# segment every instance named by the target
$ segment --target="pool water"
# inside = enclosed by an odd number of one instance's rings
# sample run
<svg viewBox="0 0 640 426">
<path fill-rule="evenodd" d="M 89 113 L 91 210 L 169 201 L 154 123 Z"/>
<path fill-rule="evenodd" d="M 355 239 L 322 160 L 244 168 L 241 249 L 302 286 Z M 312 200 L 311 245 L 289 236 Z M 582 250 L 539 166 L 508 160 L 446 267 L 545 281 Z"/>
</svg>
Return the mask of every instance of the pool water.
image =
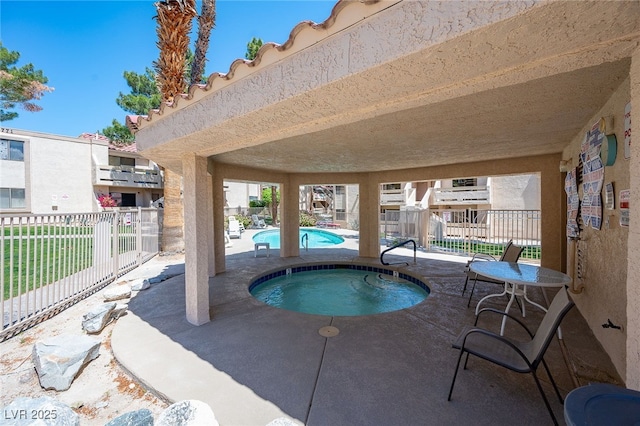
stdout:
<svg viewBox="0 0 640 426">
<path fill-rule="evenodd" d="M 302 241 L 303 237 L 306 245 L 306 239 L 308 238 L 308 248 L 316 248 L 327 247 L 342 243 L 344 242 L 344 238 L 336 234 L 323 230 L 311 228 L 300 228 L 301 246 L 303 246 Z M 280 230 L 278 229 L 259 232 L 252 237 L 252 238 L 255 243 L 269 243 L 271 248 L 280 248 Z"/>
<path fill-rule="evenodd" d="M 340 269 L 315 270 L 284 274 L 274 278 L 264 277 L 252 284 L 250 291 L 253 296 L 267 304 L 280 308 L 310 314 L 337 316 L 356 316 L 395 311 L 413 306 L 423 301 L 429 294 L 428 288 L 422 282 L 422 286 L 404 279 L 373 270 Z"/>
</svg>

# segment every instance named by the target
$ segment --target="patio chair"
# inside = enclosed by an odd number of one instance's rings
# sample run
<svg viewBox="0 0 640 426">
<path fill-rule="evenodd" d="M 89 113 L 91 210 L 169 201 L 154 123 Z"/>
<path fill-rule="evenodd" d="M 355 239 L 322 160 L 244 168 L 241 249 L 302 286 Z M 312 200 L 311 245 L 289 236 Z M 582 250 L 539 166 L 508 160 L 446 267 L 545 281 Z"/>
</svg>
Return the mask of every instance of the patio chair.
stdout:
<svg viewBox="0 0 640 426">
<path fill-rule="evenodd" d="M 473 279 L 473 284 L 468 301 L 467 307 L 469 307 L 475 288 L 477 282 L 479 281 L 494 284 L 504 285 L 504 283 L 475 273 L 470 270 L 471 263 L 478 261 L 497 261 L 495 260 L 510 262 L 517 262 L 523 250 L 523 247 L 516 246 L 511 239 L 507 244 L 500 258 L 498 259 L 491 255 L 482 253 L 476 253 L 471 260 L 467 262 L 465 269 L 466 278 L 462 293 L 463 296 L 468 286 L 469 279 Z"/>
<path fill-rule="evenodd" d="M 240 224 L 239 221 L 235 220 L 229 220 L 228 229 L 228 233 L 230 238 L 241 238 L 242 233 L 240 228 Z"/>
<path fill-rule="evenodd" d="M 543 357 L 564 317 L 575 304 L 569 299 L 566 285 L 558 291 L 539 326 L 535 335 L 517 318 L 496 309 L 488 308 L 482 309 L 476 318 L 474 327 L 467 327 L 452 344 L 454 348 L 459 349 L 459 355 L 456 366 L 448 397 L 450 402 L 462 355 L 466 352 L 464 367 L 466 369 L 469 356 L 471 354 L 518 373 L 531 373 L 552 419 L 556 425 L 558 424 L 544 391 L 536 374 L 538 366 L 542 362 L 561 404 L 563 400 L 557 386 Z M 484 312 L 490 312 L 505 316 L 512 319 L 522 326 L 530 336 L 530 340 L 522 342 L 476 327 L 480 316 Z"/>
<path fill-rule="evenodd" d="M 252 217 L 251 218 L 253 223 L 253 227 L 258 228 L 265 228 L 266 226 L 265 220 L 259 219 L 258 215 L 254 214 L 250 216 Z"/>
<path fill-rule="evenodd" d="M 233 221 L 237 222 L 240 230 L 240 232 L 244 232 L 245 230 L 244 224 L 241 222 L 239 222 L 235 216 L 232 215 L 228 217 L 228 221 L 230 222 Z"/>
</svg>

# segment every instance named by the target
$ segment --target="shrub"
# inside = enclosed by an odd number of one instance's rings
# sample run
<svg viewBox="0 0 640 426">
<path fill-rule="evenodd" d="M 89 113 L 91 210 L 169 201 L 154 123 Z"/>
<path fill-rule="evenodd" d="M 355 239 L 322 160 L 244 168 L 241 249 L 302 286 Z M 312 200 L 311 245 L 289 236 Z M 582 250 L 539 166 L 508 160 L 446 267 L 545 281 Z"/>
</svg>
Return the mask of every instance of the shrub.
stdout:
<svg viewBox="0 0 640 426">
<path fill-rule="evenodd" d="M 252 220 L 250 216 L 242 215 L 237 215 L 236 218 L 245 228 L 246 229 L 248 229 L 252 224 Z"/>
<path fill-rule="evenodd" d="M 111 196 L 107 194 L 108 195 L 100 195 L 98 198 L 99 204 L 100 202 L 101 207 L 117 207 L 117 203 Z"/>
<path fill-rule="evenodd" d="M 317 219 L 313 216 L 307 212 L 301 211 L 300 214 L 299 225 L 302 226 L 315 226 L 317 222 Z"/>
</svg>

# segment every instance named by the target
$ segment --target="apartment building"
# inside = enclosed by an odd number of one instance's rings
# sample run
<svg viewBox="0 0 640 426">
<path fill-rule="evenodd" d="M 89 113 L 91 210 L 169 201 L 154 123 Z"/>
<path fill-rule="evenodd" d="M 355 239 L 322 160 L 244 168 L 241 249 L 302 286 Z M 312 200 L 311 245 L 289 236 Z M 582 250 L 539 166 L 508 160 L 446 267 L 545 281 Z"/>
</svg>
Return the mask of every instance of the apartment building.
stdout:
<svg viewBox="0 0 640 426">
<path fill-rule="evenodd" d="M 88 133 L 77 137 L 72 137 L 6 128 L 0 130 L 0 213 L 30 213 L 37 214 L 73 212 L 91 212 L 103 210 L 98 200 L 101 195 L 111 195 L 121 207 L 150 206 L 151 202 L 161 197 L 163 185 L 162 174 L 158 166 L 136 153 L 135 145 L 123 147 L 113 145 L 103 136 Z"/>
</svg>

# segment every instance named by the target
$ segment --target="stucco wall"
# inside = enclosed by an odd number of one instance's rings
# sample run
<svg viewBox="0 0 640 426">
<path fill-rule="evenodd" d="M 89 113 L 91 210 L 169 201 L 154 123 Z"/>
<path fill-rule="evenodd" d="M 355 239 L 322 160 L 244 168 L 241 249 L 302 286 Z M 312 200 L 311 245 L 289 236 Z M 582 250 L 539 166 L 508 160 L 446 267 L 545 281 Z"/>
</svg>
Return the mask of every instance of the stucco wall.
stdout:
<svg viewBox="0 0 640 426">
<path fill-rule="evenodd" d="M 582 256 L 582 279 L 577 277 L 578 256 L 573 266 L 568 266 L 569 271 L 574 278 L 574 284 L 583 284 L 582 292 L 572 295 L 576 305 L 607 352 L 621 377 L 625 377 L 626 369 L 627 280 L 627 243 L 629 235 L 628 228 L 620 226 L 619 191 L 630 188 L 630 162 L 623 156 L 624 109 L 630 98 L 628 78 L 622 84 L 606 104 L 590 121 L 585 123 L 581 133 L 575 137 L 564 151 L 563 160 L 571 159 L 573 167 L 577 166 L 581 143 L 586 133 L 600 117 L 614 116 L 613 128 L 618 140 L 618 152 L 615 164 L 605 168 L 604 183 L 613 182 L 616 200 L 615 210 L 603 209 L 603 223 L 601 229 L 585 228 L 581 231 L 580 240 L 575 246 L 580 247 Z M 616 325 L 623 325 L 623 331 L 602 327 L 609 319 Z M 568 253 L 568 258 L 572 259 L 572 254 Z M 612 132 L 608 128 L 606 133 Z"/>
<path fill-rule="evenodd" d="M 49 213 L 86 212 L 97 211 L 92 183 L 92 174 L 91 143 L 73 139 L 60 139 L 37 137 L 31 137 L 31 189 L 32 213 Z M 57 202 L 58 210 L 52 210 L 52 205 Z"/>
<path fill-rule="evenodd" d="M 260 185 L 256 183 L 235 182 L 225 181 L 224 185 L 229 188 L 225 190 L 226 200 L 228 207 L 240 207 L 244 209 L 249 207 L 250 196 L 254 196 L 260 198 Z"/>
<path fill-rule="evenodd" d="M 25 188 L 26 184 L 25 174 L 26 164 L 24 161 L 20 161 L 0 160 L 0 186 L 6 188 Z"/>
<path fill-rule="evenodd" d="M 627 255 L 629 259 L 627 283 L 627 364 L 626 385 L 631 388 L 640 390 L 640 308 L 640 284 L 640 264 L 637 253 L 640 253 L 640 203 L 640 195 L 638 191 L 640 184 L 640 158 L 637 154 L 631 157 L 629 164 L 630 172 L 630 180 L 634 188 L 631 195 L 631 221 Z M 632 63 L 630 72 L 631 114 L 637 117 L 640 110 L 640 49 L 636 49 L 632 59 Z M 638 140 L 638 130 L 634 140 Z M 638 121 L 636 117 L 636 128 L 638 127 Z"/>
<path fill-rule="evenodd" d="M 492 209 L 501 210 L 535 210 L 540 209 L 540 179 L 538 174 L 526 175 L 503 176 L 491 177 L 489 183 L 491 194 L 491 205 Z"/>
</svg>

